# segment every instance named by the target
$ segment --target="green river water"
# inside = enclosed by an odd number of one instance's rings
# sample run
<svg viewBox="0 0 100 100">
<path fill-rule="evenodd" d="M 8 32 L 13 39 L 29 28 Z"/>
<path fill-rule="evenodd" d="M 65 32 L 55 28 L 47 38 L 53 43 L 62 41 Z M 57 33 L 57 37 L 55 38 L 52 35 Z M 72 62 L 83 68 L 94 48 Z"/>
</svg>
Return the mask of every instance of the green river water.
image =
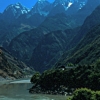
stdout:
<svg viewBox="0 0 100 100">
<path fill-rule="evenodd" d="M 66 100 L 67 97 L 60 95 L 53 95 L 39 94 L 30 94 L 28 90 L 28 89 L 32 87 L 32 84 L 28 82 L 30 81 L 28 80 L 22 80 L 18 81 L 15 81 L 7 83 L 2 83 L 4 84 L 0 85 L 0 100 Z"/>
</svg>

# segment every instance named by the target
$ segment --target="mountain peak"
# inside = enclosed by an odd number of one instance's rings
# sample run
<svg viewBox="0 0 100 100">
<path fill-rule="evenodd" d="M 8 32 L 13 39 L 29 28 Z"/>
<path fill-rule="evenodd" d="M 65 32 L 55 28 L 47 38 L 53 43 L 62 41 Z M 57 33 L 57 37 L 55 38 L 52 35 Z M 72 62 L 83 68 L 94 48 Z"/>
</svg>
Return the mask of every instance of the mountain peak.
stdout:
<svg viewBox="0 0 100 100">
<path fill-rule="evenodd" d="M 41 15 L 47 15 L 48 13 L 49 12 L 45 10 L 48 10 L 44 8 L 47 7 L 49 8 L 50 4 L 48 1 L 49 0 L 38 0 L 36 4 L 35 4 L 31 10 L 31 14 L 39 13 Z"/>
<path fill-rule="evenodd" d="M 20 4 L 22 3 L 17 2 L 19 3 L 9 5 L 4 11 L 3 14 L 6 15 L 7 14 L 16 18 L 17 18 L 21 15 L 29 12 L 29 10 L 25 7 Z"/>
<path fill-rule="evenodd" d="M 46 0 L 38 0 L 38 2 L 44 2 L 48 0 Z"/>
<path fill-rule="evenodd" d="M 87 0 L 55 0 L 53 4 L 54 6 L 54 7 L 58 5 L 62 5 L 65 9 L 66 10 L 72 6 L 73 4 L 77 5 L 80 10 L 85 4 L 86 4 Z"/>
<path fill-rule="evenodd" d="M 54 3 L 63 4 L 70 2 L 74 3 L 73 2 L 75 1 L 71 0 L 55 0 Z"/>
<path fill-rule="evenodd" d="M 14 4 L 17 5 L 22 6 L 20 2 L 18 2 L 16 3 Z"/>
</svg>

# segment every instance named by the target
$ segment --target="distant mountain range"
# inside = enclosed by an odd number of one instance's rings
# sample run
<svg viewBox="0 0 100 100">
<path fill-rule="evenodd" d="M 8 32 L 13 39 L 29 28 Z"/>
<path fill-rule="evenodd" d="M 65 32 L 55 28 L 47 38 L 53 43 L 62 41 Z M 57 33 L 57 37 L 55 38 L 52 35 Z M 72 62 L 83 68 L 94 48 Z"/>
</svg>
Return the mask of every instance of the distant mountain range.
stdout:
<svg viewBox="0 0 100 100">
<path fill-rule="evenodd" d="M 65 7 L 65 3 L 67 7 L 69 2 L 70 3 L 72 4 L 70 6 L 74 4 L 75 3 L 79 3 L 79 2 L 66 0 L 60 1 L 62 0 L 55 0 L 52 4 L 50 3 L 46 0 L 38 0 L 36 4 L 35 4 L 31 10 L 30 10 L 23 6 L 19 3 L 9 5 L 4 11 L 3 13 L 0 13 L 0 24 L 2 28 L 0 31 L 1 34 L 2 32 L 2 35 L 0 37 L 1 42 L 0 44 L 4 47 L 8 46 L 11 40 L 19 34 L 24 31 L 27 31 L 40 25 L 47 17 L 51 16 L 55 16 L 57 14 L 63 13 L 67 14 Z M 56 11 L 56 9 L 60 8 L 58 9 L 61 9 Z M 86 2 L 85 0 L 84 4 L 84 6 Z M 67 8 L 70 9 L 70 7 Z M 80 3 L 82 3 L 81 1 Z M 76 6 L 78 6 L 77 4 Z"/>
<path fill-rule="evenodd" d="M 77 49 L 82 47 L 79 46 L 82 46 L 87 40 L 87 44 L 88 46 L 88 41 L 86 37 L 90 31 L 92 35 L 92 28 L 94 29 L 93 31 L 97 30 L 93 27 L 97 27 L 98 30 L 98 26 L 100 24 L 99 17 L 99 10 L 100 0 L 95 0 L 97 1 L 91 0 L 56 0 L 52 3 L 50 3 L 46 0 L 38 0 L 31 10 L 30 10 L 25 7 L 24 7 L 19 3 L 11 5 L 10 5 L 5 9 L 3 13 L 0 14 L 0 45 L 7 49 L 8 51 L 12 53 L 13 56 L 24 62 L 28 65 L 32 67 L 41 72 L 42 72 L 47 69 L 52 67 L 56 62 L 56 66 L 59 65 L 65 65 L 68 63 L 74 63 L 80 64 L 82 62 L 76 62 L 78 61 L 74 58 L 80 59 L 77 53 L 81 51 Z M 91 37 L 92 41 L 95 37 Z M 85 60 L 85 56 L 84 58 L 83 62 Z M 92 59 L 90 62 L 92 63 Z M 83 48 L 82 51 L 83 49 L 85 53 L 85 51 Z"/>
<path fill-rule="evenodd" d="M 2 17 L 6 17 L 9 16 L 9 18 L 14 17 L 14 18 L 18 18 L 20 16 L 24 14 L 28 14 L 27 18 L 28 17 L 29 17 L 37 13 L 41 15 L 46 16 L 51 15 L 51 13 L 54 15 L 61 12 L 66 12 L 67 15 L 67 10 L 74 8 L 74 10 L 79 11 L 77 10 L 82 9 L 87 2 L 87 0 L 56 0 L 52 3 L 49 3 L 48 0 L 38 0 L 34 6 L 33 6 L 31 10 L 30 10 L 23 6 L 19 3 L 9 5 L 4 11 L 3 14 L 4 16 Z M 57 9 L 58 8 L 61 10 L 56 11 Z"/>
<path fill-rule="evenodd" d="M 7 7 L 1 15 L 0 13 L 0 19 L 2 19 L 8 22 L 12 23 L 16 23 L 18 25 L 23 24 L 28 25 L 32 27 L 36 27 L 40 25 L 45 19 L 45 18 L 49 16 L 53 16 L 60 13 L 64 13 L 68 15 L 73 14 L 84 7 L 87 2 L 87 0 L 84 1 L 80 0 L 82 1 L 78 0 L 80 1 L 74 0 L 56 0 L 52 3 L 50 3 L 46 0 L 38 0 L 34 6 L 30 10 L 20 4 L 21 3 L 12 4 Z"/>
</svg>

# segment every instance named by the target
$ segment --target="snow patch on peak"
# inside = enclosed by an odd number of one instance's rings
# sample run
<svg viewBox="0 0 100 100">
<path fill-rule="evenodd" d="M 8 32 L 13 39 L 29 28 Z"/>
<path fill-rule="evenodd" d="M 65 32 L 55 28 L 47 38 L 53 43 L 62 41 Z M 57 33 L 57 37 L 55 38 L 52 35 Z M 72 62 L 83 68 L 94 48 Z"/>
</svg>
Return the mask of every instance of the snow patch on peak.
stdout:
<svg viewBox="0 0 100 100">
<path fill-rule="evenodd" d="M 84 5 L 85 7 L 86 2 L 80 2 L 79 9 L 81 9 Z"/>
<path fill-rule="evenodd" d="M 38 0 L 38 3 L 43 3 L 47 1 L 48 0 Z"/>
<path fill-rule="evenodd" d="M 76 4 L 80 10 L 87 2 L 87 0 L 55 0 L 53 4 L 54 8 L 55 7 L 58 5 L 62 5 L 65 9 L 66 10 L 67 10 L 74 4 Z"/>
<path fill-rule="evenodd" d="M 73 0 L 55 0 L 53 4 L 54 4 L 54 7 L 58 5 L 59 4 L 64 6 L 65 7 L 66 5 L 67 8 L 71 6 L 73 4 Z"/>
<path fill-rule="evenodd" d="M 31 11 L 30 11 L 32 15 L 38 13 L 41 15 L 47 16 L 49 12 L 48 11 L 48 7 L 46 10 L 45 6 L 46 7 L 50 6 L 50 2 L 49 4 L 48 0 L 38 0 L 36 4 L 32 7 Z"/>
<path fill-rule="evenodd" d="M 20 6 L 21 4 L 19 2 L 14 5 L 16 5 Z"/>
<path fill-rule="evenodd" d="M 20 7 L 19 6 L 15 6 L 15 8 L 19 9 Z"/>
<path fill-rule="evenodd" d="M 41 2 L 46 1 L 48 0 L 38 0 L 38 2 Z"/>
<path fill-rule="evenodd" d="M 12 4 L 7 7 L 4 11 L 3 13 L 6 14 L 8 14 L 15 17 L 16 18 L 18 18 L 20 15 L 28 13 L 30 11 L 25 7 L 20 4 L 21 3 L 15 3 L 17 4 Z"/>
<path fill-rule="evenodd" d="M 69 2 L 68 7 L 68 8 L 74 3 L 71 2 Z"/>
</svg>

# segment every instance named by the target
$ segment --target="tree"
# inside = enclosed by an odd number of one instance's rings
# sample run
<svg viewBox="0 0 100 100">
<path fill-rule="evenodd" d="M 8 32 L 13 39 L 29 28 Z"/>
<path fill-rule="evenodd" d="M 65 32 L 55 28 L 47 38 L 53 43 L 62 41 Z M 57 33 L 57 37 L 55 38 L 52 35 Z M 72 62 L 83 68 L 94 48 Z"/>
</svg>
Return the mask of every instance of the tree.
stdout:
<svg viewBox="0 0 100 100">
<path fill-rule="evenodd" d="M 38 72 L 36 72 L 32 77 L 30 81 L 32 81 L 30 82 L 35 84 L 39 81 L 41 74 Z"/>
<path fill-rule="evenodd" d="M 73 96 L 69 99 L 66 100 L 97 100 L 95 97 L 95 92 L 90 90 L 91 89 L 84 88 L 80 88 L 82 89 L 77 89 L 73 94 Z"/>
</svg>

